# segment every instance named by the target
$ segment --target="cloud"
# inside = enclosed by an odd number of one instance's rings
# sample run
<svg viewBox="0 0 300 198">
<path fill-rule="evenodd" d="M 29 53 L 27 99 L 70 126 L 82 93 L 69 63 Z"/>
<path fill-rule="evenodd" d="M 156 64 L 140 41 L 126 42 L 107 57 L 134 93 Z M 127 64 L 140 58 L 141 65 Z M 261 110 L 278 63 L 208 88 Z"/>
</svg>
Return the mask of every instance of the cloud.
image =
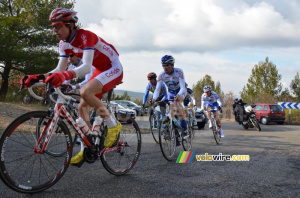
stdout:
<svg viewBox="0 0 300 198">
<path fill-rule="evenodd" d="M 92 5 L 91 0 L 86 0 L 87 4 L 83 6 L 83 2 L 78 2 L 75 7 L 79 12 L 79 16 L 85 28 L 92 30 L 122 50 L 134 51 L 143 49 L 146 50 L 169 50 L 178 52 L 187 50 L 200 52 L 229 49 L 240 47 L 277 47 L 296 46 L 300 44 L 300 22 L 294 18 L 300 16 L 296 10 L 299 10 L 300 6 L 296 1 L 288 1 L 283 4 L 292 12 L 290 14 L 279 8 L 283 3 L 274 4 L 270 1 L 255 1 L 249 4 L 249 1 L 244 1 L 235 0 L 227 1 L 207 0 L 203 1 L 195 0 L 178 1 L 170 0 L 155 0 L 151 1 L 139 0 L 115 0 L 113 4 L 109 1 L 95 1 L 99 4 Z M 92 18 L 80 17 L 88 12 L 93 13 Z"/>
</svg>

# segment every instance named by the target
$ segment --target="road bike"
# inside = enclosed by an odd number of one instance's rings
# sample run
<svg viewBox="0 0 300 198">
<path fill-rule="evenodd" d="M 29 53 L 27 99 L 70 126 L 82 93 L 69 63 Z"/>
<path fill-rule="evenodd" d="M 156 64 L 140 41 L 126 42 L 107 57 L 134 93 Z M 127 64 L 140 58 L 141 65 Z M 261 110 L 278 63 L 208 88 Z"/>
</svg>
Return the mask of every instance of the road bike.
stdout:
<svg viewBox="0 0 300 198">
<path fill-rule="evenodd" d="M 69 127 L 73 128 L 85 144 L 84 157 L 86 162 L 93 163 L 99 158 L 107 171 L 112 174 L 117 175 L 123 175 L 130 171 L 136 163 L 140 155 L 141 149 L 141 137 L 140 130 L 136 122 L 132 120 L 131 124 L 123 125 L 119 135 L 115 143 L 109 148 L 103 147 L 107 133 L 107 128 L 106 123 L 102 120 L 100 126 L 98 135 L 91 135 L 85 136 L 71 115 L 66 105 L 66 101 L 75 99 L 62 93 L 60 89 L 56 88 L 58 95 L 57 102 L 52 113 L 48 111 L 34 111 L 23 114 L 17 118 L 6 128 L 1 137 L 0 142 L 0 178 L 9 188 L 22 193 L 36 193 L 48 189 L 60 180 L 68 168 L 72 154 L 72 137 Z M 111 114 L 110 99 L 113 90 L 110 90 L 105 105 Z M 62 132 L 53 139 L 54 135 L 59 127 Z"/>
<path fill-rule="evenodd" d="M 181 127 L 177 115 L 175 115 L 175 120 L 172 119 L 169 112 L 162 121 L 163 125 L 162 127 L 159 127 L 159 141 L 161 150 L 163 155 L 166 160 L 171 161 L 172 161 L 175 155 L 176 147 L 181 145 L 182 144 L 184 150 L 186 151 L 190 151 L 192 147 L 192 132 L 190 127 L 188 127 L 186 131 Z M 168 100 L 171 101 L 173 100 Z"/>
<path fill-rule="evenodd" d="M 148 107 L 151 108 L 150 113 L 149 119 L 150 125 L 150 130 L 156 143 L 159 144 L 159 129 L 161 125 L 162 115 L 161 111 L 157 109 L 160 107 L 158 106 L 159 102 L 156 102 L 152 105 Z"/>
<path fill-rule="evenodd" d="M 221 138 L 220 130 L 219 126 L 218 126 L 215 118 L 214 113 L 218 111 L 218 109 L 211 109 L 206 111 L 209 112 L 211 115 L 211 122 L 213 135 L 215 140 L 217 144 L 220 144 Z"/>
</svg>

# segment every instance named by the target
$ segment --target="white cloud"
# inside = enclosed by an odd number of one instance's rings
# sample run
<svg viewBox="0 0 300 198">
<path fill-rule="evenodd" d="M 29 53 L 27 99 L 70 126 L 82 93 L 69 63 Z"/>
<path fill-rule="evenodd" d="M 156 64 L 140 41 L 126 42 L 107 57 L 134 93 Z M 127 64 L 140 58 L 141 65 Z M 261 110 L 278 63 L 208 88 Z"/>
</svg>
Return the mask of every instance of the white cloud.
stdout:
<svg viewBox="0 0 300 198">
<path fill-rule="evenodd" d="M 92 7 L 90 1 L 87 1 L 87 5 L 91 6 L 89 9 L 81 5 L 76 5 L 75 9 L 79 8 L 79 17 L 88 11 L 93 13 L 93 18 L 80 18 L 86 29 L 92 30 L 123 49 L 135 51 L 137 49 L 153 49 L 157 50 L 168 49 L 174 51 L 188 50 L 197 51 L 217 50 L 231 48 L 249 46 L 292 46 L 300 44 L 300 24 L 299 20 L 287 20 L 284 14 L 275 9 L 275 6 L 270 3 L 263 1 L 250 5 L 245 2 L 235 0 L 231 1 L 222 1 L 222 5 L 216 0 L 207 0 L 203 1 L 195 0 L 178 1 L 170 0 L 156 0 L 152 1 L 140 0 L 116 0 L 112 3 L 111 1 L 95 1 L 99 3 Z M 294 7 L 300 8 L 298 3 L 293 1 L 284 3 Z"/>
</svg>

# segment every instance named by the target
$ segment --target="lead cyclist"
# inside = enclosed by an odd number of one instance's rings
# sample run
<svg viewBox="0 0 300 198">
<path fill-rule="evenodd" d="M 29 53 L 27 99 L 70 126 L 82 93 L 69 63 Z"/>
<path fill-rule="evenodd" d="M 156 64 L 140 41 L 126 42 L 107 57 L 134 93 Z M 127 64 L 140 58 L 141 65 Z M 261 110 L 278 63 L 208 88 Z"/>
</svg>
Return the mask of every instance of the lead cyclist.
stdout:
<svg viewBox="0 0 300 198">
<path fill-rule="evenodd" d="M 201 98 L 201 109 L 207 110 L 212 109 L 216 109 L 221 110 L 222 104 L 219 97 L 217 93 L 213 91 L 212 90 L 211 86 L 207 85 L 203 87 L 203 90 L 204 92 Z M 214 115 L 215 116 L 219 129 L 220 127 L 220 133 L 222 138 L 226 137 L 225 136 L 221 126 L 221 122 L 219 118 L 219 112 L 215 110 Z M 209 128 L 212 128 L 211 119 L 211 114 L 207 112 L 206 113 L 209 120 Z"/>
<path fill-rule="evenodd" d="M 173 120 L 177 122 L 175 118 L 175 112 L 173 111 L 177 111 L 178 114 L 180 119 L 180 125 L 184 130 L 185 132 L 187 129 L 187 125 L 186 116 L 183 108 L 182 103 L 187 93 L 185 80 L 184 77 L 183 70 L 179 68 L 174 68 L 175 59 L 170 55 L 166 55 L 162 57 L 161 61 L 164 71 L 159 74 L 158 81 L 153 97 L 153 103 L 158 98 L 162 83 L 165 83 L 168 88 L 168 93 L 169 91 L 168 98 L 169 100 L 173 100 L 175 101 L 170 101 L 171 112 L 171 116 Z"/>
</svg>

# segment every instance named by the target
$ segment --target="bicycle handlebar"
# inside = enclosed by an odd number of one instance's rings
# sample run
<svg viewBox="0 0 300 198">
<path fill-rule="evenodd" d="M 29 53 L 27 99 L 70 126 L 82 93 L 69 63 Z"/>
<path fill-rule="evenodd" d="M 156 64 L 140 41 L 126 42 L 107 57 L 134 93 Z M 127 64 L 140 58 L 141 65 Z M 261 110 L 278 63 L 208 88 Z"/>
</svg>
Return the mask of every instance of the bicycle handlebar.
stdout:
<svg viewBox="0 0 300 198">
<path fill-rule="evenodd" d="M 40 83 L 35 83 L 35 84 L 28 88 L 28 90 L 31 96 L 34 96 L 32 97 L 38 100 L 41 100 L 41 102 L 44 98 L 35 94 L 33 90 L 34 86 L 35 87 L 41 86 L 46 84 L 43 82 L 38 82 Z"/>
<path fill-rule="evenodd" d="M 42 101 L 44 98 L 34 93 L 33 88 L 36 87 L 41 86 L 47 84 L 43 82 L 38 82 L 40 83 L 35 83 L 35 84 L 28 88 L 28 90 L 31 96 L 32 96 L 36 99 Z M 64 95 L 61 91 L 59 87 L 57 88 L 55 88 L 56 93 L 64 99 L 67 100 L 76 100 L 70 96 Z M 53 99 L 54 98 L 50 96 L 50 98 L 53 102 L 57 102 Z"/>
</svg>

